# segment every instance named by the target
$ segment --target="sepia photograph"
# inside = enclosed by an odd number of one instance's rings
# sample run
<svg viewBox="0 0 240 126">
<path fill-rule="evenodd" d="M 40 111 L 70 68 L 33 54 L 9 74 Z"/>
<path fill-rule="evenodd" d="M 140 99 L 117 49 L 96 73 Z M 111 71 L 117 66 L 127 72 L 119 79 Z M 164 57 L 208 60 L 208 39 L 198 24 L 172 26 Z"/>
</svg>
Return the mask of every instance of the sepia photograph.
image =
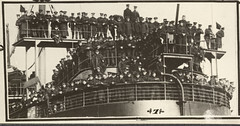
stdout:
<svg viewBox="0 0 240 126">
<path fill-rule="evenodd" d="M 238 84 L 238 25 L 238 5 L 237 1 L 227 2 L 166 2 L 154 1 L 150 2 L 144 1 L 139 2 L 115 1 L 53 1 L 45 0 L 20 1 L 2 1 L 3 41 L 0 48 L 0 52 L 4 54 L 2 57 L 5 77 L 3 92 L 5 112 L 0 115 L 5 117 L 6 121 L 33 120 L 40 121 L 44 120 L 99 119 L 168 119 L 187 119 L 226 118 L 239 117 Z"/>
</svg>

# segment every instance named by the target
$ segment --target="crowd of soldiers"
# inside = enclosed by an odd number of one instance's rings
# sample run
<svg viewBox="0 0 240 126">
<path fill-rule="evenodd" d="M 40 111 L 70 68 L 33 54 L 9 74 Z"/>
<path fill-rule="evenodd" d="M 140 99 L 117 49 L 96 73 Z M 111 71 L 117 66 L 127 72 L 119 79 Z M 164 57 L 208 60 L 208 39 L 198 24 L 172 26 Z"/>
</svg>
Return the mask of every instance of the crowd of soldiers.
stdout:
<svg viewBox="0 0 240 126">
<path fill-rule="evenodd" d="M 54 11 L 51 16 L 50 11 L 46 11 L 45 15 L 42 9 L 37 12 L 30 11 L 29 15 L 27 11 L 21 16 L 17 15 L 18 19 L 15 25 L 19 26 L 20 37 L 47 37 L 51 36 L 53 39 L 57 36 L 61 38 L 65 38 L 69 37 L 68 28 L 70 28 L 72 33 L 72 39 L 83 39 L 90 40 L 91 38 L 98 39 L 104 38 L 105 39 L 110 38 L 114 40 L 121 40 L 125 39 L 130 40 L 142 40 L 153 35 L 161 38 L 161 42 L 155 42 L 159 48 L 161 43 L 169 44 L 169 51 L 172 52 L 177 51 L 180 53 L 186 52 L 186 45 L 192 45 L 197 44 L 199 47 L 201 40 L 201 34 L 204 34 L 200 23 L 197 28 L 197 22 L 193 22 L 193 24 L 186 20 L 186 16 L 184 14 L 179 22 L 169 21 L 167 19 L 163 19 L 163 22 L 159 23 L 158 21 L 158 17 L 153 18 L 149 17 L 144 18 L 140 16 L 139 12 L 137 10 L 137 6 L 134 6 L 134 10 L 132 12 L 129 8 L 130 4 L 127 4 L 123 16 L 117 15 L 110 15 L 108 20 L 107 14 L 100 13 L 100 17 L 96 18 L 95 13 L 91 13 L 91 17 L 88 17 L 88 13 L 84 12 L 81 13 L 79 12 L 76 17 L 72 12 L 71 16 L 67 16 L 67 11 L 59 11 L 61 12 Z M 205 30 L 205 34 L 204 37 L 206 41 L 208 49 L 217 49 L 222 47 L 222 42 L 221 40 L 224 35 L 224 28 L 222 27 L 220 31 L 216 35 L 216 41 L 213 39 L 215 35 L 212 31 L 212 26 L 211 25 Z"/>
</svg>

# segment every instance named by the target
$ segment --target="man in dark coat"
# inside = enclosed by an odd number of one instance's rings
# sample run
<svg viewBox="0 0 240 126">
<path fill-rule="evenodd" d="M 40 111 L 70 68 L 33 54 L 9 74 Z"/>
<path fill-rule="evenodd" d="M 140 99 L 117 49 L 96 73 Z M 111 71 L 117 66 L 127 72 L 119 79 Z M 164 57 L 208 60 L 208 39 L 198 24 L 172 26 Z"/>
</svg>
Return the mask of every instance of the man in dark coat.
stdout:
<svg viewBox="0 0 240 126">
<path fill-rule="evenodd" d="M 195 43 L 196 44 L 199 46 L 200 46 L 201 34 L 203 34 L 203 31 L 201 27 L 203 25 L 199 24 L 198 23 L 198 28 L 196 30 L 195 37 L 194 35 Z"/>
<path fill-rule="evenodd" d="M 156 69 L 157 73 L 156 71 L 158 78 L 159 76 L 160 80 L 163 80 L 163 77 L 162 76 L 164 72 L 164 67 L 165 67 L 167 66 L 163 65 L 162 58 L 160 57 L 158 57 L 158 61 L 156 63 Z"/>
<path fill-rule="evenodd" d="M 139 12 L 137 10 L 137 6 L 134 6 L 134 11 L 132 12 L 131 21 L 134 22 L 140 17 Z"/>
<path fill-rule="evenodd" d="M 37 16 L 38 24 L 37 30 L 38 36 L 39 37 L 46 37 L 47 36 L 44 29 L 46 28 L 44 26 L 46 22 L 45 15 L 43 14 L 43 10 L 39 10 L 39 14 L 37 15 L 35 16 Z"/>
<path fill-rule="evenodd" d="M 197 29 L 197 25 L 196 27 L 197 23 L 198 22 L 193 22 L 193 25 L 191 29 L 192 33 L 192 34 L 191 37 L 192 35 L 194 42 L 195 40 L 195 36 Z"/>
<path fill-rule="evenodd" d="M 100 17 L 97 18 L 97 25 L 98 37 L 103 36 L 103 24 L 104 22 L 103 23 L 104 19 L 103 21 L 104 17 L 103 18 L 104 14 L 102 13 L 100 13 Z"/>
<path fill-rule="evenodd" d="M 187 36 L 186 38 L 187 34 L 187 31 L 185 25 L 184 27 L 184 22 L 180 21 L 180 25 L 177 30 L 178 38 L 177 45 L 178 43 L 177 48 L 178 46 L 178 52 L 181 53 L 185 53 L 186 52 L 186 48 Z"/>
<path fill-rule="evenodd" d="M 68 34 L 68 25 L 67 27 L 68 20 L 68 16 L 65 14 L 68 12 L 64 11 L 60 11 L 59 22 L 60 22 L 60 26 L 59 30 L 60 28 L 61 37 L 63 38 L 67 38 Z"/>
<path fill-rule="evenodd" d="M 154 31 L 157 31 L 158 27 L 159 29 L 159 25 L 160 25 L 158 21 L 157 22 L 158 17 L 154 17 L 154 23 L 153 21 L 154 27 Z"/>
<path fill-rule="evenodd" d="M 167 27 L 167 40 L 169 45 L 168 50 L 170 53 L 174 53 L 175 49 L 175 40 L 174 36 L 175 32 L 174 21 L 172 21 L 168 24 L 170 25 Z"/>
<path fill-rule="evenodd" d="M 88 39 L 89 39 L 89 17 L 87 17 L 87 13 L 83 12 L 82 23 L 83 21 L 83 38 Z"/>
<path fill-rule="evenodd" d="M 99 67 L 101 70 L 102 72 L 104 62 L 105 62 L 103 55 L 99 53 L 99 50 L 96 50 L 94 55 L 93 53 L 92 60 L 92 66 L 94 71 Z"/>
<path fill-rule="evenodd" d="M 125 28 L 125 33 L 128 39 L 130 39 L 128 38 L 132 36 L 133 26 L 132 28 L 132 23 L 130 22 L 130 18 L 128 17 L 126 17 L 126 21 L 124 25 L 125 25 L 124 30 Z"/>
<path fill-rule="evenodd" d="M 71 13 L 71 15 L 68 19 L 70 30 L 71 28 L 72 35 L 72 39 L 74 39 L 74 35 L 75 31 L 76 27 L 75 29 L 76 25 L 76 18 L 74 17 L 74 13 Z"/>
<path fill-rule="evenodd" d="M 132 12 L 129 8 L 129 4 L 126 4 L 126 9 L 124 10 L 124 14 L 123 15 L 126 22 L 127 17 L 131 18 L 132 16 Z"/>
<path fill-rule="evenodd" d="M 120 59 L 122 60 L 118 63 L 118 70 L 120 74 L 123 74 L 126 69 L 127 65 L 127 61 L 125 57 L 124 56 Z"/>
<path fill-rule="evenodd" d="M 121 35 L 123 38 L 124 34 L 124 23 L 121 19 L 121 17 L 118 17 L 116 24 L 117 26 L 117 37 L 119 40 Z"/>
<path fill-rule="evenodd" d="M 29 21 L 30 19 L 28 15 L 27 17 L 27 13 L 29 12 L 25 11 L 23 15 L 18 19 L 16 24 L 20 25 L 19 26 L 20 32 L 20 38 L 29 36 L 30 35 L 29 26 Z"/>
<path fill-rule="evenodd" d="M 97 19 L 94 17 L 95 13 L 91 13 L 92 15 L 93 16 L 89 19 L 90 27 L 89 29 L 90 33 L 90 37 L 93 37 L 94 38 L 97 33 Z"/>
<path fill-rule="evenodd" d="M 222 37 L 224 37 L 224 27 L 222 27 L 216 34 L 216 45 L 217 43 L 216 49 L 221 48 L 222 48 Z"/>
<path fill-rule="evenodd" d="M 110 19 L 108 22 L 109 29 L 113 38 L 114 41 L 115 39 L 115 29 L 117 26 L 116 27 L 116 22 L 113 17 L 112 15 L 109 17 Z"/>
<path fill-rule="evenodd" d="M 149 33 L 150 34 L 152 34 L 154 31 L 155 26 L 154 25 L 152 21 L 152 18 L 148 18 L 149 22 L 148 20 Z"/>
<path fill-rule="evenodd" d="M 56 11 L 55 10 L 54 14 L 51 19 L 51 37 L 54 37 L 59 31 L 60 24 L 59 20 L 59 16 L 57 14 L 59 13 Z"/>
<path fill-rule="evenodd" d="M 31 32 L 31 36 L 33 37 L 37 37 L 37 33 L 38 21 L 36 16 L 35 16 L 33 11 L 31 11 L 30 14 L 29 18 L 30 18 L 29 24 L 29 28 Z"/>
<path fill-rule="evenodd" d="M 140 17 L 140 21 L 141 27 L 140 25 L 141 28 L 140 33 L 142 38 L 144 38 L 148 35 L 149 29 L 147 22 L 144 22 L 144 18 L 142 17 Z"/>
<path fill-rule="evenodd" d="M 103 32 L 105 39 L 107 37 L 108 23 L 108 21 L 107 14 L 104 14 L 104 17 L 102 22 Z"/>
<path fill-rule="evenodd" d="M 140 38 L 141 34 L 140 36 L 141 26 L 141 25 L 139 21 L 139 19 L 138 17 L 135 21 L 134 23 L 133 21 L 133 35 L 136 39 Z"/>
<path fill-rule="evenodd" d="M 207 29 L 205 29 L 205 35 L 204 35 L 204 39 L 205 39 L 207 46 L 207 48 L 210 49 L 209 45 L 210 46 L 210 42 L 211 42 L 211 40 L 214 34 L 213 34 L 213 32 L 212 32 L 212 25 L 209 25 Z M 212 47 L 211 47 L 212 48 Z"/>
<path fill-rule="evenodd" d="M 83 26 L 82 21 L 80 15 L 82 13 L 78 12 L 80 13 L 77 13 L 77 16 L 75 21 L 76 23 L 76 35 L 75 33 L 76 39 L 81 39 L 82 35 L 82 30 Z"/>
</svg>

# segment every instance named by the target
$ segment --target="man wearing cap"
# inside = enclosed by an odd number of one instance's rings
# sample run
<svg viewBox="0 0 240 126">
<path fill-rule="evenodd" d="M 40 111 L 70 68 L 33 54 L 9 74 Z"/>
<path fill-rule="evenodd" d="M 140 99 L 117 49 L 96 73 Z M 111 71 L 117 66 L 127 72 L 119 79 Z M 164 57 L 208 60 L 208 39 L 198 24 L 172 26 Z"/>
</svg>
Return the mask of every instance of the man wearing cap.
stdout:
<svg viewBox="0 0 240 126">
<path fill-rule="evenodd" d="M 50 37 L 50 33 L 49 30 L 50 32 L 50 27 L 51 17 L 52 17 L 50 13 L 50 11 L 46 11 L 46 15 L 45 16 L 46 22 L 44 26 L 46 28 L 44 28 L 46 32 L 47 37 L 49 38 Z"/>
<path fill-rule="evenodd" d="M 162 76 L 164 72 L 164 67 L 165 67 L 167 66 L 163 65 L 162 59 L 159 55 L 158 60 L 156 63 L 156 70 L 157 76 L 161 79 L 159 80 L 163 80 Z"/>
<path fill-rule="evenodd" d="M 134 21 L 136 22 L 133 22 L 132 26 L 133 24 L 133 36 L 137 39 L 141 38 L 140 37 L 141 25 L 139 21 L 139 18 L 138 18 Z"/>
<path fill-rule="evenodd" d="M 124 23 L 121 18 L 122 17 L 118 17 L 116 24 L 117 26 L 117 39 L 121 39 L 119 38 L 124 36 Z"/>
<path fill-rule="evenodd" d="M 67 38 L 68 34 L 68 25 L 67 27 L 68 20 L 68 16 L 66 15 L 67 11 L 60 11 L 59 21 L 60 23 L 60 28 L 59 28 L 61 35 L 62 38 Z"/>
<path fill-rule="evenodd" d="M 20 15 L 20 14 L 15 15 L 17 16 L 17 19 L 15 24 L 18 28 L 18 31 L 17 40 L 21 39 L 20 38 L 21 29 L 19 28 L 21 28 Z"/>
<path fill-rule="evenodd" d="M 222 37 L 224 37 L 224 27 L 220 28 L 220 29 L 216 34 L 216 42 L 217 46 L 216 47 L 216 51 L 218 48 L 222 48 Z"/>
<path fill-rule="evenodd" d="M 134 6 L 134 11 L 132 12 L 131 21 L 134 22 L 138 19 L 137 18 L 141 17 L 140 16 L 138 11 L 137 10 L 137 6 Z"/>
<path fill-rule="evenodd" d="M 46 20 L 44 13 L 43 15 L 43 10 L 39 10 L 39 14 L 37 14 L 38 25 L 37 30 L 38 37 L 47 37 L 45 30 L 44 24 L 45 26 Z"/>
<path fill-rule="evenodd" d="M 118 70 L 120 74 L 123 74 L 126 69 L 127 63 L 126 57 L 124 56 L 122 56 L 121 60 L 118 64 Z"/>
<path fill-rule="evenodd" d="M 71 13 L 71 15 L 68 19 L 70 30 L 71 28 L 72 35 L 72 39 L 74 39 L 74 35 L 76 27 L 76 18 L 74 17 L 74 13 Z"/>
<path fill-rule="evenodd" d="M 183 24 L 184 27 L 188 26 L 187 25 L 186 16 L 184 15 L 182 15 L 182 20 L 180 20 Z"/>
<path fill-rule="evenodd" d="M 29 16 L 26 15 L 28 14 L 27 9 L 21 17 L 20 16 L 16 23 L 17 26 L 18 24 L 20 31 L 20 38 L 29 36 L 30 35 L 29 26 L 29 20 L 30 20 Z"/>
<path fill-rule="evenodd" d="M 185 25 L 184 27 L 184 22 L 182 21 L 180 21 L 180 27 L 179 25 L 177 30 L 178 38 L 177 45 L 178 43 L 177 48 L 178 46 L 178 52 L 181 53 L 185 53 L 186 51 L 187 36 L 187 31 Z"/>
<path fill-rule="evenodd" d="M 209 25 L 207 29 L 205 29 L 205 33 L 204 38 L 206 42 L 207 46 L 207 49 L 210 49 L 210 43 L 213 36 L 214 35 L 212 31 L 212 25 Z M 212 46 L 211 48 L 213 49 Z"/>
<path fill-rule="evenodd" d="M 192 28 L 192 24 L 189 22 L 188 22 L 186 27 L 187 31 L 187 41 L 188 45 L 192 44 L 193 36 L 192 37 L 193 33 Z"/>
<path fill-rule="evenodd" d="M 132 37 L 132 33 L 133 29 L 132 24 L 130 21 L 130 17 L 126 17 L 126 21 L 124 25 L 125 33 L 128 39 L 131 37 Z"/>
<path fill-rule="evenodd" d="M 115 40 L 115 34 L 116 36 L 115 32 L 116 26 L 117 28 L 116 21 L 115 22 L 114 17 L 112 15 L 109 17 L 110 19 L 108 22 L 109 29 L 111 33 L 111 35 L 113 38 L 111 39 Z"/>
<path fill-rule="evenodd" d="M 96 38 L 95 37 L 97 33 L 97 19 L 94 17 L 95 13 L 91 13 L 92 15 L 92 16 L 89 20 L 90 28 L 89 29 L 90 33 L 90 37 Z"/>
<path fill-rule="evenodd" d="M 57 34 L 58 35 L 57 33 L 59 32 L 59 27 L 60 25 L 58 13 L 59 12 L 55 11 L 54 14 L 51 19 L 51 37 L 53 37 Z"/>
<path fill-rule="evenodd" d="M 157 22 L 158 18 L 159 17 L 154 17 L 154 23 L 153 21 L 154 27 L 154 31 L 157 31 L 159 29 L 159 25 L 160 25 L 158 21 Z"/>
<path fill-rule="evenodd" d="M 191 29 L 192 33 L 193 40 L 195 41 L 195 36 L 197 29 L 197 25 L 196 27 L 197 23 L 198 22 L 193 22 L 193 25 Z"/>
<path fill-rule="evenodd" d="M 53 70 L 52 80 L 54 84 L 55 86 L 58 82 L 58 73 L 56 69 L 53 69 Z"/>
<path fill-rule="evenodd" d="M 80 14 L 80 13 L 81 12 L 77 13 L 77 16 L 75 20 L 76 24 L 76 35 L 75 33 L 76 39 L 81 39 L 82 37 L 82 26 L 83 28 L 82 24 L 83 26 Z"/>
<path fill-rule="evenodd" d="M 108 23 L 108 21 L 107 14 L 104 14 L 104 17 L 102 22 L 103 32 L 105 39 L 107 37 Z"/>
<path fill-rule="evenodd" d="M 195 37 L 194 35 L 195 43 L 196 44 L 199 46 L 200 46 L 201 34 L 203 34 L 203 31 L 201 27 L 203 25 L 199 24 L 198 23 L 198 28 L 196 30 Z"/>
<path fill-rule="evenodd" d="M 149 28 L 147 22 L 144 22 L 144 18 L 142 17 L 140 17 L 140 21 L 141 27 L 140 25 L 141 29 L 140 32 L 142 40 L 144 38 L 148 35 Z"/>
<path fill-rule="evenodd" d="M 36 17 L 37 16 L 35 16 L 33 11 L 31 11 L 29 17 L 30 19 L 29 24 L 29 28 L 31 33 L 30 33 L 32 37 L 37 37 L 37 33 L 38 21 Z"/>
<path fill-rule="evenodd" d="M 126 4 L 126 9 L 124 10 L 124 14 L 123 15 L 126 22 L 126 20 L 128 16 L 131 20 L 132 12 L 129 8 L 129 4 Z"/>
<path fill-rule="evenodd" d="M 104 62 L 105 62 L 103 55 L 99 53 L 99 50 L 96 50 L 92 57 L 92 64 L 93 70 L 94 72 L 97 68 L 98 66 L 101 70 L 102 72 Z"/>
<path fill-rule="evenodd" d="M 167 32 L 166 30 L 167 34 L 167 39 L 169 46 L 168 45 L 168 50 L 170 53 L 174 53 L 175 49 L 175 43 L 174 34 L 175 32 L 174 21 L 170 21 L 169 24 L 168 28 L 167 26 Z"/>
<path fill-rule="evenodd" d="M 101 37 L 105 36 L 103 34 L 103 26 L 104 14 L 102 13 L 100 13 L 100 17 L 97 18 L 97 27 L 98 37 L 103 36 Z"/>
<path fill-rule="evenodd" d="M 85 12 L 84 11 L 82 19 L 83 25 L 83 38 L 88 40 L 90 35 L 88 34 L 90 34 L 89 30 L 90 32 L 89 27 L 89 17 L 87 15 L 89 14 Z"/>
<path fill-rule="evenodd" d="M 152 22 L 152 18 L 151 17 L 147 19 L 150 21 L 148 21 L 149 33 L 150 34 L 152 34 L 154 31 L 155 26 L 154 25 Z"/>
</svg>

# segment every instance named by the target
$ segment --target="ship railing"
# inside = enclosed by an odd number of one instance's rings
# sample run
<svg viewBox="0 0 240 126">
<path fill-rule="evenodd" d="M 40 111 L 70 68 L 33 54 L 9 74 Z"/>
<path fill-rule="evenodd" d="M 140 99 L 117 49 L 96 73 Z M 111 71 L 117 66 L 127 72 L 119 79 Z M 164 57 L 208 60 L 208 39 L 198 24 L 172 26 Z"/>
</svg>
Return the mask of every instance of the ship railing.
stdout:
<svg viewBox="0 0 240 126">
<path fill-rule="evenodd" d="M 177 86 L 171 82 L 161 82 L 153 81 L 151 82 L 141 82 L 134 84 L 119 84 L 112 87 L 104 87 L 96 89 L 91 89 L 63 94 L 59 97 L 54 98 L 50 99 L 51 103 L 50 108 L 51 112 L 50 114 L 66 111 L 74 109 L 88 106 L 106 104 L 110 103 L 125 102 L 133 101 L 150 100 L 174 100 L 178 101 L 181 97 L 180 92 Z M 190 83 L 183 83 L 185 98 L 186 102 L 202 102 L 214 104 L 221 106 L 229 107 L 229 101 L 230 99 L 228 94 L 222 89 L 214 87 L 207 85 L 198 85 Z"/>
</svg>

